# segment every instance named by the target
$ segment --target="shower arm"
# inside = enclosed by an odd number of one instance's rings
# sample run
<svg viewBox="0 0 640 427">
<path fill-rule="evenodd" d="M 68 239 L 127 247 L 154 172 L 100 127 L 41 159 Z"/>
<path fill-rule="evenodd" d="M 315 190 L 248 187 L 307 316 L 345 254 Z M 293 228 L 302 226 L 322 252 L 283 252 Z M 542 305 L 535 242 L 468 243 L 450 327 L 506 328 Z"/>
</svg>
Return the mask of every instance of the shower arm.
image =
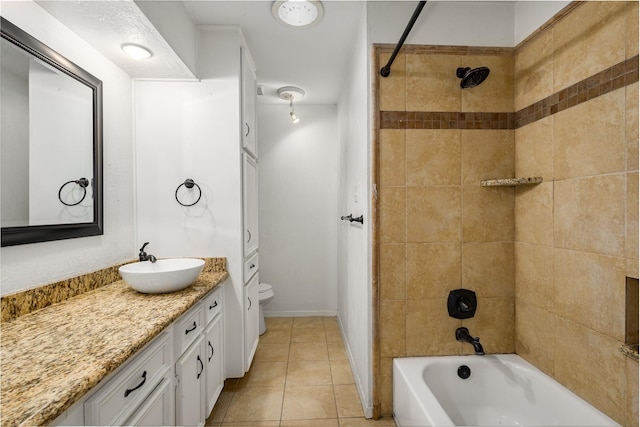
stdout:
<svg viewBox="0 0 640 427">
<path fill-rule="evenodd" d="M 386 65 L 380 69 L 380 75 L 383 77 L 388 77 L 390 74 L 391 66 L 395 59 L 400 49 L 403 45 L 405 40 L 412 28 L 426 3 L 426 1 L 420 1 L 413 14 L 402 35 Z"/>
</svg>

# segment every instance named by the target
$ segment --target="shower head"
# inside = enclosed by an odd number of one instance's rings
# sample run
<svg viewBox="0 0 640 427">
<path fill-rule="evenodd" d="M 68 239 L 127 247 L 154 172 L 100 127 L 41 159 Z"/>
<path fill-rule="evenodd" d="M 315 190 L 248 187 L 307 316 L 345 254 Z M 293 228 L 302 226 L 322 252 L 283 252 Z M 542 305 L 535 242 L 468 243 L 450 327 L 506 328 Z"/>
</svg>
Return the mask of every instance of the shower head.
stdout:
<svg viewBox="0 0 640 427">
<path fill-rule="evenodd" d="M 486 79 L 490 72 L 490 69 L 487 67 L 480 67 L 473 69 L 467 67 L 463 68 L 457 68 L 456 73 L 457 77 L 462 79 L 460 83 L 461 88 L 472 88 L 477 86 L 483 82 Z"/>
</svg>

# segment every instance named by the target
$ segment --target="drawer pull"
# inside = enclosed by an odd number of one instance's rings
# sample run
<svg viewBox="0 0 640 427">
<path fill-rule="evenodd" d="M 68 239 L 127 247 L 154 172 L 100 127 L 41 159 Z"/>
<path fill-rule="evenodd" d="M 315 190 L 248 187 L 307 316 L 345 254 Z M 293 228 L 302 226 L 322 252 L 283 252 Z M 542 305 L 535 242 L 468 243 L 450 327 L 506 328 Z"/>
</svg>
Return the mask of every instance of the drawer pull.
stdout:
<svg viewBox="0 0 640 427">
<path fill-rule="evenodd" d="M 146 379 L 147 371 L 144 371 L 142 375 L 143 380 L 142 381 L 140 384 L 135 387 L 131 389 L 126 389 L 124 394 L 125 398 L 134 391 L 138 389 L 144 385 L 146 381 Z"/>
<path fill-rule="evenodd" d="M 215 301 L 214 301 L 213 305 L 210 305 L 209 308 L 210 310 L 218 306 L 218 304 L 217 300 Z"/>
<path fill-rule="evenodd" d="M 251 233 L 249 229 L 247 229 L 248 237 L 247 243 L 249 243 L 252 237 Z"/>
<path fill-rule="evenodd" d="M 197 325 L 195 321 L 194 320 L 193 325 L 190 329 L 186 329 L 185 331 L 185 335 L 193 331 L 197 328 Z"/>
<path fill-rule="evenodd" d="M 201 367 L 199 374 L 198 372 L 197 375 L 197 379 L 199 379 L 204 370 L 204 365 L 200 357 L 200 355 L 197 356 L 197 361 L 200 363 Z"/>
<path fill-rule="evenodd" d="M 249 298 L 248 297 L 249 304 L 248 311 L 251 309 L 252 303 L 251 299 Z"/>
<path fill-rule="evenodd" d="M 215 351 L 210 341 L 208 341 L 208 345 L 211 349 L 211 356 L 208 357 L 208 362 L 210 362 L 212 357 L 213 357 Z"/>
<path fill-rule="evenodd" d="M 250 266 L 250 270 L 251 269 L 255 268 L 255 264 L 251 264 Z"/>
</svg>

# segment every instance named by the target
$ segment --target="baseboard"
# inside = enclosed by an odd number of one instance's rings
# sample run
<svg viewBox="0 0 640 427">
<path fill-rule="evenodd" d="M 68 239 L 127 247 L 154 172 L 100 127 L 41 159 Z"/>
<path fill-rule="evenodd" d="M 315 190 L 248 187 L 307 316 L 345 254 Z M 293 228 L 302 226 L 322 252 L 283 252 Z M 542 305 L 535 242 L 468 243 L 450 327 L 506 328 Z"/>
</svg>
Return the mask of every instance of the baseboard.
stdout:
<svg viewBox="0 0 640 427">
<path fill-rule="evenodd" d="M 347 355 L 356 386 L 364 413 L 365 418 L 369 419 L 373 418 L 373 406 L 368 406 L 367 403 L 366 395 L 362 386 L 362 383 L 358 375 L 358 371 L 356 369 L 354 359 L 350 348 L 349 343 L 345 335 L 343 326 L 339 314 L 338 317 L 338 321 L 340 328 Z"/>
<path fill-rule="evenodd" d="M 264 317 L 309 317 L 315 316 L 330 317 L 337 317 L 337 310 L 315 310 L 313 311 L 264 311 Z"/>
</svg>

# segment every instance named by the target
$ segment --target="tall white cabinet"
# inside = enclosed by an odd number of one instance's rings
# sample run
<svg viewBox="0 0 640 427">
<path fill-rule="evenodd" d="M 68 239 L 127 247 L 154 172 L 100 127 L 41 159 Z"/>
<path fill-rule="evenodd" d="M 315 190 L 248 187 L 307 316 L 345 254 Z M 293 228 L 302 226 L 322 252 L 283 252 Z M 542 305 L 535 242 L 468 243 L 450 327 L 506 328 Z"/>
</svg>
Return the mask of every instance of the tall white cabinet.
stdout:
<svg viewBox="0 0 640 427">
<path fill-rule="evenodd" d="M 249 279 L 258 272 L 258 231 L 257 208 L 258 150 L 256 114 L 256 75 L 240 28 L 227 26 L 199 26 L 198 31 L 198 81 L 135 81 L 135 126 L 137 217 L 137 242 L 150 242 L 149 251 L 158 257 L 226 257 L 230 279 L 225 285 L 224 299 L 225 351 L 225 374 L 228 379 L 242 377 L 248 369 L 257 338 L 254 334 L 254 323 L 258 325 L 259 303 L 254 297 L 249 308 L 248 299 L 253 290 L 249 286 Z M 174 195 L 178 186 L 188 178 L 193 179 L 202 190 L 202 197 L 196 205 L 189 207 L 179 205 Z"/>
<path fill-rule="evenodd" d="M 242 121 L 243 125 L 242 136 L 242 188 L 243 222 L 244 233 L 243 240 L 243 253 L 244 267 L 243 272 L 244 294 L 244 366 L 245 372 L 249 370 L 259 341 L 259 258 L 258 205 L 258 144 L 257 137 L 256 108 L 257 87 L 255 71 L 253 67 L 247 49 L 242 49 L 241 59 L 242 91 Z"/>
</svg>

